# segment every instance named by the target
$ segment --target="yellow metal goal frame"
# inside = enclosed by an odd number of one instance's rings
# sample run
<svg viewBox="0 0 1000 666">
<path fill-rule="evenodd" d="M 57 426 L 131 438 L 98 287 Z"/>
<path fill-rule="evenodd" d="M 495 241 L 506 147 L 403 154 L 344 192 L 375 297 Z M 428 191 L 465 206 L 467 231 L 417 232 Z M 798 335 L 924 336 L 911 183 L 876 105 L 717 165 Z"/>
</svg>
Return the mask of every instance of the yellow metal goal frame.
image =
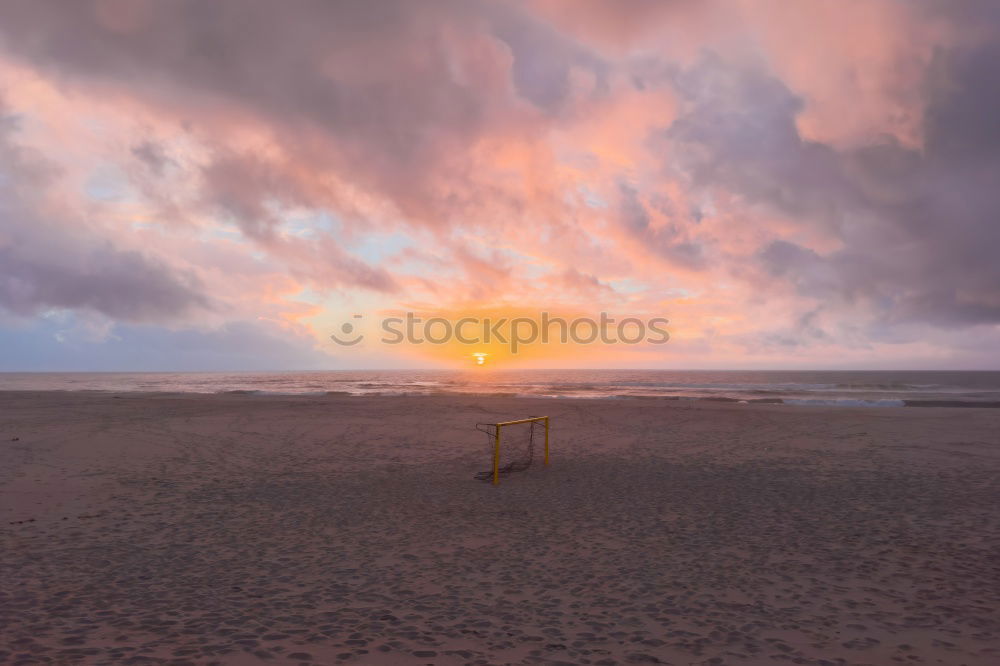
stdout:
<svg viewBox="0 0 1000 666">
<path fill-rule="evenodd" d="M 540 416 L 523 419 L 501 422 L 494 424 L 496 429 L 494 434 L 493 475 L 492 485 L 499 485 L 499 468 L 501 437 L 501 430 L 503 426 L 507 426 L 527 423 L 544 422 L 544 466 L 549 464 L 549 416 Z"/>
</svg>

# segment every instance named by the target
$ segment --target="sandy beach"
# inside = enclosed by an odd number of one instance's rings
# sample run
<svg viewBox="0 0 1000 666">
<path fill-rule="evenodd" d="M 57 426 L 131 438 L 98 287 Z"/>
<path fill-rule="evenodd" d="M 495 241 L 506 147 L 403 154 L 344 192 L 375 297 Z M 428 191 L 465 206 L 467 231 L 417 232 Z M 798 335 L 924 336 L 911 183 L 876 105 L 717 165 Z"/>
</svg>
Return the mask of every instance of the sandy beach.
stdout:
<svg viewBox="0 0 1000 666">
<path fill-rule="evenodd" d="M 842 409 L 651 400 L 555 400 L 494 397 L 391 397 L 128 394 L 12 392 L 0 394 L 0 578 L 0 661 L 5 663 L 594 664 L 1000 664 L 1000 411 L 996 409 Z M 498 488 L 471 478 L 489 465 L 486 441 L 473 424 L 537 415 L 552 416 L 552 465 L 505 477 Z"/>
</svg>

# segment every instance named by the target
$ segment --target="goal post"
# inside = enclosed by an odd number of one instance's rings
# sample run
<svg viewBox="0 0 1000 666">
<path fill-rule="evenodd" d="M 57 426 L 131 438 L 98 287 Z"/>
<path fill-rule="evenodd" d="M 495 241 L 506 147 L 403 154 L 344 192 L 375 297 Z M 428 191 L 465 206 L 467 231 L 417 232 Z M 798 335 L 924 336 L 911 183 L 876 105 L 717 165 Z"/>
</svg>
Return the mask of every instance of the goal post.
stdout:
<svg viewBox="0 0 1000 666">
<path fill-rule="evenodd" d="M 542 423 L 544 426 L 544 465 L 549 465 L 549 443 L 550 425 L 548 416 L 539 416 L 516 420 L 494 423 L 495 429 L 493 451 L 492 478 L 492 485 L 499 485 L 500 469 L 500 460 L 502 436 L 502 431 L 505 426 L 512 426 L 522 424 L 527 424 Z"/>
</svg>

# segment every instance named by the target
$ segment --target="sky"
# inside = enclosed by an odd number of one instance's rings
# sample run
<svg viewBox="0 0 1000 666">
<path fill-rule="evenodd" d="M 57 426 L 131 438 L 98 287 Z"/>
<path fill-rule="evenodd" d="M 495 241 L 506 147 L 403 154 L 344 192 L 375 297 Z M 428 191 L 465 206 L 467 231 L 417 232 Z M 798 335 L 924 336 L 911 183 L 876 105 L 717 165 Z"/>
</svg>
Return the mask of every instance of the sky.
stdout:
<svg viewBox="0 0 1000 666">
<path fill-rule="evenodd" d="M 269 0 L 8 0 L 0 6 L 0 370 L 224 370 L 464 367 L 482 352 L 497 367 L 1000 369 L 1000 4 L 989 0 L 405 0 Z M 380 321 L 408 312 L 442 318 L 558 315 L 669 320 L 667 344 L 527 344 L 519 354 L 486 345 L 385 344 L 376 336 Z M 329 338 L 349 322 L 365 338 L 360 345 L 341 346 Z"/>
</svg>

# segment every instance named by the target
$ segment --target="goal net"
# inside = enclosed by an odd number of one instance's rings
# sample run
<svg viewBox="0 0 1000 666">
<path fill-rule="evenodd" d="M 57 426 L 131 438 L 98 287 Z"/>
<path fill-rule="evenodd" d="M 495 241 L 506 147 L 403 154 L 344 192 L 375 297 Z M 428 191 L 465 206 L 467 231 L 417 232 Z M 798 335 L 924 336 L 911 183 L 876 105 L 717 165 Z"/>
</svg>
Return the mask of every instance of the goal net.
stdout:
<svg viewBox="0 0 1000 666">
<path fill-rule="evenodd" d="M 475 474 L 476 479 L 491 481 L 496 485 L 501 475 L 528 469 L 536 458 L 536 447 L 543 447 L 544 463 L 548 465 L 548 417 L 533 417 L 526 419 L 495 423 L 476 423 L 477 430 L 486 434 L 488 447 L 490 454 L 491 468 Z"/>
</svg>

